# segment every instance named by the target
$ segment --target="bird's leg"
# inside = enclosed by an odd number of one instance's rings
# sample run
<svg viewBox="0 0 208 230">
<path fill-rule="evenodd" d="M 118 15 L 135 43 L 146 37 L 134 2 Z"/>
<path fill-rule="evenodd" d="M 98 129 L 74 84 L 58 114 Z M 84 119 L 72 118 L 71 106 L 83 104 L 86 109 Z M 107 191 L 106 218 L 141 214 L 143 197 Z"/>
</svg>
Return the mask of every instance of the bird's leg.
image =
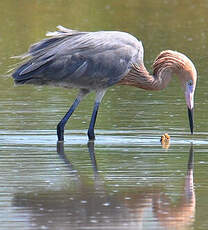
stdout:
<svg viewBox="0 0 208 230">
<path fill-rule="evenodd" d="M 68 111 L 62 119 L 58 124 L 57 127 L 57 131 L 58 141 L 64 141 L 64 127 L 70 117 L 77 107 L 81 101 L 89 92 L 88 90 L 80 90 L 80 91 L 77 97 L 72 105 Z"/>
<path fill-rule="evenodd" d="M 96 97 L 95 101 L 92 115 L 89 128 L 88 130 L 88 134 L 89 140 L 94 140 L 95 138 L 94 132 L 94 128 L 95 124 L 98 111 L 100 103 L 104 95 L 106 90 L 102 90 L 101 92 L 100 90 L 96 92 Z"/>
</svg>

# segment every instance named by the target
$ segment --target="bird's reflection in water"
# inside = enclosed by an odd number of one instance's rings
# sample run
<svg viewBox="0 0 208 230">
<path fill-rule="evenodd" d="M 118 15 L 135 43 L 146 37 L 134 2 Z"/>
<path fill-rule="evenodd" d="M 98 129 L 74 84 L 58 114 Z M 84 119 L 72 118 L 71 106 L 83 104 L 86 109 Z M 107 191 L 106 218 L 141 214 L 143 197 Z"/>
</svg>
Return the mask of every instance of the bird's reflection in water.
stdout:
<svg viewBox="0 0 208 230">
<path fill-rule="evenodd" d="M 94 147 L 94 141 L 88 141 L 88 145 L 87 143 L 88 150 L 90 157 L 93 169 L 95 175 L 99 174 L 98 173 L 97 165 L 95 156 Z M 58 141 L 57 144 L 57 152 L 60 157 L 69 167 L 70 168 L 72 169 L 73 167 L 69 160 L 65 154 L 64 147 L 64 143 Z"/>
<path fill-rule="evenodd" d="M 164 192 L 164 187 L 151 188 L 148 186 L 136 186 L 132 189 L 121 189 L 115 192 L 102 177 L 102 175 L 98 175 L 97 165 L 94 148 L 94 142 L 88 142 L 88 148 L 94 173 L 94 182 L 88 183 L 79 176 L 79 172 L 75 172 L 76 176 L 79 180 L 78 185 L 66 190 L 56 191 L 42 191 L 34 193 L 26 193 L 16 194 L 14 199 L 13 204 L 20 209 L 29 210 L 30 218 L 37 227 L 44 226 L 51 230 L 56 229 L 69 229 L 69 227 L 78 226 L 81 228 L 104 227 L 110 229 L 125 229 L 143 229 L 143 223 L 150 229 L 153 225 L 155 229 L 190 229 L 194 220 L 195 212 L 195 195 L 193 182 L 194 158 L 193 146 L 191 144 L 187 170 L 187 174 L 185 178 L 184 187 L 181 197 L 177 203 L 173 205 L 170 198 Z M 64 145 L 59 143 L 57 147 L 58 154 L 71 169 L 74 168 L 67 158 L 64 152 Z"/>
<path fill-rule="evenodd" d="M 95 154 L 94 147 L 94 141 L 88 141 L 88 149 L 90 156 L 91 160 L 95 175 L 97 175 L 98 170 L 97 165 Z"/>
<path fill-rule="evenodd" d="M 193 179 L 194 161 L 194 156 L 193 147 L 191 144 L 188 163 L 187 172 L 185 179 L 184 187 L 184 191 L 182 196 L 175 207 L 172 207 L 172 203 L 169 197 L 168 197 L 163 194 L 156 194 L 153 200 L 153 210 L 154 214 L 157 218 L 157 219 L 165 228 L 166 229 L 185 229 L 186 226 L 191 224 L 194 220 L 195 214 L 195 195 Z"/>
</svg>

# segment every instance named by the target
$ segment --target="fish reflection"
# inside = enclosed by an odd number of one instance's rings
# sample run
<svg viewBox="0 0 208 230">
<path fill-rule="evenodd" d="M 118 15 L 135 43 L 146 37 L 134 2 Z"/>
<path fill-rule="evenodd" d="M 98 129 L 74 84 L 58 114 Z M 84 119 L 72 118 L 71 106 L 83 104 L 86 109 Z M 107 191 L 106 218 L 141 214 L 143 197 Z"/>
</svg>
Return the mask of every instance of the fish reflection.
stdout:
<svg viewBox="0 0 208 230">
<path fill-rule="evenodd" d="M 167 149 L 169 149 L 170 145 L 170 140 L 162 140 L 161 143 L 162 148 Z"/>
<path fill-rule="evenodd" d="M 166 134 L 165 132 L 165 134 L 161 136 L 160 143 L 161 141 L 162 148 L 167 149 L 170 147 L 170 137 L 167 132 Z"/>
<path fill-rule="evenodd" d="M 94 142 L 89 142 L 88 147 L 94 174 L 94 178 L 90 183 L 76 171 L 74 173 L 79 180 L 76 184 L 70 188 L 57 191 L 43 191 L 31 193 L 22 193 L 16 194 L 13 203 L 19 209 L 27 210 L 31 220 L 31 224 L 38 229 L 43 228 L 52 230 L 55 229 L 66 229 L 79 227 L 79 229 L 83 228 L 94 229 L 95 227 L 105 229 L 144 229 L 144 225 L 149 229 L 163 229 L 167 230 L 172 229 L 189 229 L 194 220 L 195 212 L 195 196 L 193 180 L 194 158 L 193 145 L 190 149 L 187 171 L 184 183 L 184 189 L 180 198 L 174 206 L 169 196 L 164 193 L 164 188 L 160 187 L 152 188 L 148 186 L 136 186 L 131 189 L 122 189 L 115 191 L 115 187 L 112 189 L 98 173 L 98 168 L 95 156 L 94 146 Z M 64 154 L 64 146 L 60 144 L 57 147 L 58 154 L 68 166 L 71 170 L 74 167 Z"/>
</svg>

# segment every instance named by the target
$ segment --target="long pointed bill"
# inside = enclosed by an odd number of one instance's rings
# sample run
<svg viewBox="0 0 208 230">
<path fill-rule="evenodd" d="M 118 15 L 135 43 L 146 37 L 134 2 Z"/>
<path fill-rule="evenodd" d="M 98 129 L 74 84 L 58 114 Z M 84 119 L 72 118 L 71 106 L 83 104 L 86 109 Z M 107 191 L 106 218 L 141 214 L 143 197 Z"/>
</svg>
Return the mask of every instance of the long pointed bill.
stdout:
<svg viewBox="0 0 208 230">
<path fill-rule="evenodd" d="M 193 116 L 194 112 L 194 92 L 193 87 L 187 87 L 185 94 L 186 102 L 188 109 L 188 115 L 190 128 L 191 134 L 193 134 L 194 124 Z"/>
<path fill-rule="evenodd" d="M 193 134 L 194 124 L 193 118 L 194 110 L 193 108 L 191 109 L 188 108 L 188 115 L 190 128 L 191 134 Z"/>
</svg>

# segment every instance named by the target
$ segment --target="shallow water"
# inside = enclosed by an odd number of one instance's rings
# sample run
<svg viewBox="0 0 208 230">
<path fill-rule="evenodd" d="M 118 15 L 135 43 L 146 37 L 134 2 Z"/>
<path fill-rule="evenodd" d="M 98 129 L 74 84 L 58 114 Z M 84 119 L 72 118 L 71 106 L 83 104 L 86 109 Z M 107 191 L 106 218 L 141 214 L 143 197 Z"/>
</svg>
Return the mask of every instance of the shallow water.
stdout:
<svg viewBox="0 0 208 230">
<path fill-rule="evenodd" d="M 207 36 L 207 1 L 171 1 L 167 0 L 145 1 L 128 0 L 124 1 L 67 1 L 63 0 L 49 1 L 22 0 L 20 5 L 19 1 L 4 0 L 0 1 L 0 18 L 2 26 L 0 36 L 0 118 L 0 229 L 35 229 L 139 229 L 150 230 L 187 229 L 208 229 L 207 168 L 208 162 L 207 87 Z M 66 126 L 64 146 L 57 143 L 56 126 L 76 97 L 76 90 L 70 90 L 57 88 L 28 86 L 14 87 L 12 79 L 4 77 L 10 69 L 17 65 L 18 60 L 9 58 L 25 52 L 30 44 L 36 42 L 44 37 L 44 33 L 49 30 L 53 31 L 58 24 L 81 30 L 120 30 L 130 32 L 142 40 L 145 48 L 145 63 L 149 70 L 156 55 L 162 50 L 167 49 L 178 50 L 188 55 L 195 63 L 199 76 L 195 104 L 195 134 L 190 136 L 186 107 L 183 94 L 176 77 L 171 83 L 168 88 L 160 92 L 147 92 L 139 89 L 117 86 L 108 90 L 101 105 L 96 125 L 96 139 L 94 143 L 88 141 L 86 134 L 91 115 L 94 98 L 93 94 L 83 101 Z M 167 131 L 171 137 L 170 142 L 161 145 L 160 136 Z"/>
<path fill-rule="evenodd" d="M 0 179 L 1 207 L 0 216 L 1 224 L 0 229 L 70 229 L 109 229 L 204 229 L 197 227 L 201 224 L 207 226 L 206 210 L 207 172 L 207 141 L 199 137 L 192 138 L 184 137 L 184 133 L 173 135 L 169 146 L 161 146 L 160 142 L 152 132 L 145 132 L 109 131 L 97 130 L 97 139 L 94 143 L 88 142 L 83 130 L 73 130 L 66 133 L 67 140 L 64 147 L 60 144 L 56 146 L 56 132 L 47 130 L 31 131 L 17 131 L 1 133 L 0 149 Z"/>
</svg>

